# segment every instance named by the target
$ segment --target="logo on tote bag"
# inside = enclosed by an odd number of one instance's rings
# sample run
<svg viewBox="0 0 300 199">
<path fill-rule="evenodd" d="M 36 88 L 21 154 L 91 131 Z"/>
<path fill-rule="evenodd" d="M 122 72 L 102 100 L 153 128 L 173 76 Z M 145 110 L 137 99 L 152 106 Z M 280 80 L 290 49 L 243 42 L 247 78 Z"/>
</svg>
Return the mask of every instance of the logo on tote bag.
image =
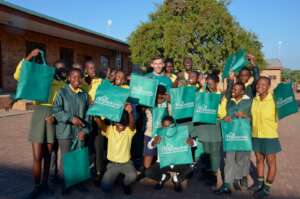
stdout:
<svg viewBox="0 0 300 199">
<path fill-rule="evenodd" d="M 182 146 L 176 147 L 170 144 L 166 144 L 166 145 L 162 147 L 161 152 L 164 154 L 170 154 L 182 152 L 187 152 L 189 150 L 189 146 L 185 145 L 187 146 Z"/>
<path fill-rule="evenodd" d="M 290 97 L 283 99 L 285 98 L 279 98 L 277 102 L 278 109 L 279 108 L 280 108 L 288 104 L 293 102 L 294 101 L 293 96 L 290 96 Z"/>
<path fill-rule="evenodd" d="M 109 98 L 105 96 L 99 96 L 101 97 L 97 97 L 95 100 L 95 104 L 99 104 L 100 106 L 100 104 L 105 106 L 110 107 L 114 109 L 118 109 L 122 108 L 122 104 L 120 103 L 114 102 L 109 100 Z"/>
<path fill-rule="evenodd" d="M 142 86 L 135 86 L 131 89 L 131 93 L 134 94 L 145 95 L 143 96 L 152 97 L 154 95 L 153 92 L 145 90 Z"/>
<path fill-rule="evenodd" d="M 233 132 L 229 132 L 229 133 L 225 135 L 225 139 L 228 141 L 233 142 L 248 141 L 249 139 L 249 137 L 245 135 L 237 135 Z"/>
<path fill-rule="evenodd" d="M 206 106 L 208 105 L 204 105 L 202 106 L 198 106 L 195 111 L 197 112 L 195 113 L 213 114 L 212 115 L 216 114 L 217 110 L 215 109 L 211 109 Z"/>
<path fill-rule="evenodd" d="M 189 108 L 193 108 L 194 106 L 194 102 L 186 102 L 188 103 L 180 102 L 176 102 L 175 105 L 175 109 L 178 110 Z"/>
</svg>

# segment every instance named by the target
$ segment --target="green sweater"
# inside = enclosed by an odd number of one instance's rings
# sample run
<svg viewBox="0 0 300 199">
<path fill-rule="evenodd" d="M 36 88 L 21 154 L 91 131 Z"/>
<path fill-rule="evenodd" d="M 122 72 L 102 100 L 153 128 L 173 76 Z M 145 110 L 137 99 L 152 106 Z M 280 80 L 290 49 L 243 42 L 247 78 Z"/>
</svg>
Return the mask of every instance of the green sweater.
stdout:
<svg viewBox="0 0 300 199">
<path fill-rule="evenodd" d="M 244 95 L 242 99 L 238 102 L 237 102 L 233 99 L 227 99 L 226 110 L 226 116 L 234 117 L 234 113 L 238 112 L 242 112 L 245 113 L 250 119 L 251 111 L 252 99 L 246 95 Z"/>
<path fill-rule="evenodd" d="M 88 134 L 90 130 L 90 123 L 87 115 L 86 114 L 89 105 L 88 102 L 88 95 L 86 92 L 82 92 L 76 93 L 72 91 L 69 85 L 68 85 L 63 88 L 59 90 L 55 99 L 53 106 L 53 113 L 57 122 L 56 129 L 56 137 L 59 139 L 74 139 L 79 131 Z M 72 125 L 71 121 L 73 117 L 77 117 L 81 119 L 85 124 L 83 128 Z"/>
</svg>

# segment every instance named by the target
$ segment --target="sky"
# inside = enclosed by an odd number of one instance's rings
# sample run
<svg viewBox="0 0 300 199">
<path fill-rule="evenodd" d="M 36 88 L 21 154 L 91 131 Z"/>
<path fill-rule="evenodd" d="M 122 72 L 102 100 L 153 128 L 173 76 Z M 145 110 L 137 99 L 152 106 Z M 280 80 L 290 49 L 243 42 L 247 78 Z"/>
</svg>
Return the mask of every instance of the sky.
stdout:
<svg viewBox="0 0 300 199">
<path fill-rule="evenodd" d="M 126 41 L 131 32 L 142 22 L 147 22 L 149 13 L 155 11 L 157 5 L 162 3 L 164 0 L 71 0 L 7 0 L 7 1 L 32 10 L 87 28 Z M 242 26 L 249 31 L 256 33 L 259 39 L 264 46 L 262 50 L 266 59 L 273 58 L 279 58 L 286 68 L 300 69 L 300 0 L 231 0 L 231 4 L 228 6 L 229 11 Z"/>
</svg>

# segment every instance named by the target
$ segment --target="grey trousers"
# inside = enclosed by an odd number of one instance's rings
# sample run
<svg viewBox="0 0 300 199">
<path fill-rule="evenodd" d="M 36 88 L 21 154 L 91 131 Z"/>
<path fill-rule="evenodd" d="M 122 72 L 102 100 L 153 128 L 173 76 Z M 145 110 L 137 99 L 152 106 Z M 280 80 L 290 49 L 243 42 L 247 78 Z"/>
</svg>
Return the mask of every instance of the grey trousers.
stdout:
<svg viewBox="0 0 300 199">
<path fill-rule="evenodd" d="M 250 166 L 250 152 L 226 152 L 225 165 L 224 171 L 225 179 L 225 183 L 231 184 L 233 183 L 235 179 L 240 179 L 249 174 Z"/>
<path fill-rule="evenodd" d="M 59 175 L 62 179 L 63 177 L 63 155 L 68 152 L 70 151 L 72 144 L 72 140 L 70 139 L 59 139 L 58 142 L 60 150 L 60 164 Z"/>
<path fill-rule="evenodd" d="M 136 180 L 137 174 L 132 162 L 133 161 L 129 161 L 126 163 L 111 163 L 113 162 L 108 163 L 106 172 L 105 172 L 102 180 L 101 187 L 105 192 L 111 191 L 113 185 L 115 181 L 120 174 L 122 174 L 124 175 L 124 179 L 123 183 L 125 186 L 129 186 L 130 185 Z"/>
</svg>

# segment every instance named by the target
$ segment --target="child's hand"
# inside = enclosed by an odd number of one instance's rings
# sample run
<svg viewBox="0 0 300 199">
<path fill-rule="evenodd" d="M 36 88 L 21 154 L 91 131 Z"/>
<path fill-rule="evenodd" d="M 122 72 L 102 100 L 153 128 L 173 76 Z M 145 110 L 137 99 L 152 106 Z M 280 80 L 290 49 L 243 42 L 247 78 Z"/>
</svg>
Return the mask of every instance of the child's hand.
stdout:
<svg viewBox="0 0 300 199">
<path fill-rule="evenodd" d="M 34 57 L 39 56 L 37 55 L 41 52 L 40 51 L 37 47 L 36 49 L 32 50 L 28 56 L 27 55 L 26 60 L 29 60 Z"/>
<path fill-rule="evenodd" d="M 125 106 L 125 108 L 124 108 L 126 112 L 131 113 L 132 113 L 133 109 L 132 105 L 129 103 L 128 102 Z"/>
<path fill-rule="evenodd" d="M 255 66 L 255 56 L 251 54 L 248 54 L 247 57 L 248 61 L 250 62 L 252 66 Z"/>
<path fill-rule="evenodd" d="M 161 137 L 159 136 L 155 136 L 152 142 L 152 146 L 154 146 L 160 143 L 161 139 Z"/>
<path fill-rule="evenodd" d="M 48 124 L 54 124 L 55 120 L 55 118 L 52 114 L 51 116 L 49 116 L 45 119 Z"/>
<path fill-rule="evenodd" d="M 235 73 L 232 71 L 231 70 L 229 77 L 230 80 L 234 81 L 235 77 Z"/>
<path fill-rule="evenodd" d="M 231 122 L 232 120 L 233 119 L 229 116 L 226 116 L 224 119 L 225 122 Z"/>
<path fill-rule="evenodd" d="M 238 118 L 245 118 L 246 116 L 247 115 L 243 112 L 235 112 L 235 116 Z"/>
<path fill-rule="evenodd" d="M 83 132 L 79 132 L 78 134 L 78 138 L 80 141 L 84 141 L 85 137 L 85 133 Z"/>
<path fill-rule="evenodd" d="M 186 143 L 187 144 L 191 147 L 195 146 L 194 145 L 194 140 L 191 138 L 187 138 Z"/>
<path fill-rule="evenodd" d="M 168 103 L 169 102 L 171 101 L 171 98 L 169 94 L 166 94 L 165 97 Z"/>
<path fill-rule="evenodd" d="M 71 121 L 71 123 L 75 126 L 84 127 L 85 126 L 83 122 L 81 121 L 82 120 L 77 117 L 73 117 Z"/>
</svg>

